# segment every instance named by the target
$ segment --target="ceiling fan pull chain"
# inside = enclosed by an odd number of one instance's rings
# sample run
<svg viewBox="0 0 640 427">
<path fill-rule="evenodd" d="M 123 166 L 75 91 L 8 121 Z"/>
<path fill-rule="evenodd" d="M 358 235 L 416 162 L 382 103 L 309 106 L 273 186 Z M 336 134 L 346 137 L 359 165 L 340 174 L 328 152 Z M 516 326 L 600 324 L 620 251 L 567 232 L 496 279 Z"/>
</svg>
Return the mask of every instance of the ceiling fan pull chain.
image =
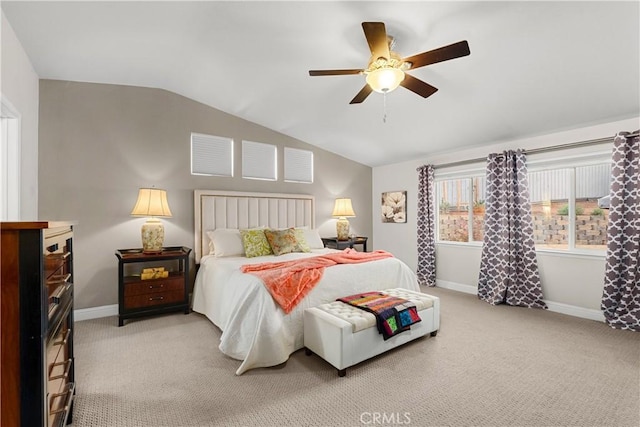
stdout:
<svg viewBox="0 0 640 427">
<path fill-rule="evenodd" d="M 386 110 L 386 92 L 383 92 L 383 123 L 386 123 L 386 115 L 387 117 Z"/>
</svg>

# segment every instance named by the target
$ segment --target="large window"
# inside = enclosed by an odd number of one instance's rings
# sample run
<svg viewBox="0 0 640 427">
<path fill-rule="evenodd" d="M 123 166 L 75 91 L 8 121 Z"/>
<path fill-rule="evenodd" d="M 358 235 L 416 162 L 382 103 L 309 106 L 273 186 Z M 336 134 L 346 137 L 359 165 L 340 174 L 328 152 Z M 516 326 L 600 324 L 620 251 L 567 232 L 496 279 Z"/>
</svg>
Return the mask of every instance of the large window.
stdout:
<svg viewBox="0 0 640 427">
<path fill-rule="evenodd" d="M 437 181 L 438 218 L 438 240 L 450 242 L 482 242 L 483 238 L 484 214 L 484 197 L 486 188 L 484 176 L 471 177 Z"/>
<path fill-rule="evenodd" d="M 537 249 L 550 249 L 586 251 L 605 250 L 608 219 L 608 209 L 599 206 L 599 201 L 609 194 L 611 167 L 610 162 L 590 165 L 540 171 L 530 173 L 529 178 L 535 241 Z"/>
<path fill-rule="evenodd" d="M 537 250 L 552 250 L 597 253 L 606 249 L 606 238 L 608 219 L 608 212 L 605 199 L 609 193 L 611 166 L 608 160 L 597 163 L 549 168 L 544 168 L 543 162 L 538 162 L 528 175 L 535 245 Z M 484 176 L 470 176 L 451 179 L 436 179 L 437 193 L 437 241 L 442 242 L 483 242 L 484 208 L 486 185 Z"/>
</svg>

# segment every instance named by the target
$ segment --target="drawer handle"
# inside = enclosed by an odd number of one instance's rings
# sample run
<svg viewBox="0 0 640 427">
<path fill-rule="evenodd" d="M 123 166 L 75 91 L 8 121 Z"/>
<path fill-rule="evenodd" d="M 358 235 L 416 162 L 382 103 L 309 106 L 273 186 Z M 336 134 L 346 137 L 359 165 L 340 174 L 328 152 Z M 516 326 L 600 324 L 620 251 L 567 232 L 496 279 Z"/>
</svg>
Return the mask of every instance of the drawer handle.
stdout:
<svg viewBox="0 0 640 427">
<path fill-rule="evenodd" d="M 71 365 L 72 359 L 68 359 L 68 360 L 61 362 L 53 363 L 51 366 L 49 374 L 50 375 L 54 368 L 54 367 L 59 366 L 65 365 L 65 368 L 63 373 L 59 375 L 53 376 L 49 376 L 49 380 L 53 380 L 62 378 L 66 378 L 68 377 Z"/>
<path fill-rule="evenodd" d="M 149 298 L 149 301 L 153 301 L 162 300 L 165 298 L 163 296 L 159 296 L 157 297 L 153 297 Z"/>
<path fill-rule="evenodd" d="M 46 258 L 52 260 L 65 260 L 71 256 L 71 252 L 66 252 L 62 253 L 54 253 L 46 254 Z M 59 249 L 57 244 L 55 244 L 48 248 L 47 247 L 47 251 L 52 252 L 54 252 Z"/>
<path fill-rule="evenodd" d="M 64 403 L 64 406 L 58 409 L 49 411 L 49 415 L 53 415 L 64 412 L 68 412 L 70 408 L 71 402 L 73 398 L 73 394 L 75 387 L 75 383 L 70 383 L 66 385 L 66 390 L 60 393 L 56 393 L 51 395 L 49 403 L 49 407 L 52 407 L 55 399 L 61 397 L 66 396 Z"/>
<path fill-rule="evenodd" d="M 64 283 L 64 285 L 58 286 L 55 291 L 54 291 L 50 297 L 50 302 L 56 304 L 60 304 L 63 295 L 71 289 L 71 284 L 70 284 L 65 280 L 58 283 Z M 70 278 L 70 273 L 69 276 Z"/>
<path fill-rule="evenodd" d="M 63 338 L 59 341 L 54 342 L 53 345 L 56 346 L 66 345 L 68 341 L 68 338 L 71 332 L 71 329 L 67 329 L 64 334 Z"/>
<path fill-rule="evenodd" d="M 149 285 L 149 289 L 155 289 L 162 288 L 165 286 L 162 284 L 158 284 L 160 285 Z"/>
<path fill-rule="evenodd" d="M 50 280 L 47 280 L 47 285 L 52 285 L 60 283 L 67 283 L 71 277 L 71 273 L 66 273 L 68 274 L 56 275 L 52 276 Z"/>
</svg>

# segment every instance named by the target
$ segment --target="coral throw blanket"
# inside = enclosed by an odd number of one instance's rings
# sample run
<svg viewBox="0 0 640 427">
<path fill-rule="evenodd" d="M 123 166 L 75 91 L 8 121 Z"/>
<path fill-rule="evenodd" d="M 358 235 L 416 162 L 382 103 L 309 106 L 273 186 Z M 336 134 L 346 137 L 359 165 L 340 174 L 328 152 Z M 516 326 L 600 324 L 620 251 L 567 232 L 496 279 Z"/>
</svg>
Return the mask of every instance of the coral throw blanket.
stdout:
<svg viewBox="0 0 640 427">
<path fill-rule="evenodd" d="M 339 264 L 354 264 L 394 257 L 391 253 L 380 250 L 369 252 L 358 252 L 350 247 L 341 252 L 329 254 L 297 260 L 246 265 L 242 266 L 241 271 L 258 276 L 263 282 L 274 299 L 287 314 L 306 296 L 321 279 L 325 268 L 331 266 Z"/>
</svg>

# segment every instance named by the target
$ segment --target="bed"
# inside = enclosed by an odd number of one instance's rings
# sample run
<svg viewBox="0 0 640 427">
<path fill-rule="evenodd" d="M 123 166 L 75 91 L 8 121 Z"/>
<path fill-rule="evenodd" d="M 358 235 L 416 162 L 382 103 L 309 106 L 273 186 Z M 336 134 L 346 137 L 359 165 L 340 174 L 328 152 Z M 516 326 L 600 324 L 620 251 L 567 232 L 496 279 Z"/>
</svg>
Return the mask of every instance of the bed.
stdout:
<svg viewBox="0 0 640 427">
<path fill-rule="evenodd" d="M 227 356 L 242 361 L 236 372 L 238 376 L 251 369 L 278 365 L 286 361 L 292 353 L 303 347 L 303 310 L 358 292 L 398 287 L 419 291 L 416 276 L 406 264 L 394 257 L 358 264 L 340 264 L 326 268 L 320 281 L 289 314 L 285 314 L 258 277 L 240 272 L 242 265 L 307 258 L 338 251 L 324 248 L 315 227 L 314 198 L 308 195 L 234 192 L 203 190 L 196 190 L 194 194 L 195 230 L 195 260 L 199 265 L 193 292 L 193 310 L 204 315 L 222 331 L 219 348 Z M 235 230 L 255 229 L 261 227 L 278 229 L 293 228 L 303 230 L 311 251 L 278 255 L 257 256 L 249 258 L 231 243 L 237 244 L 237 240 L 221 241 L 219 235 L 236 235 Z M 215 246 L 212 239 L 215 229 L 218 235 Z"/>
</svg>

